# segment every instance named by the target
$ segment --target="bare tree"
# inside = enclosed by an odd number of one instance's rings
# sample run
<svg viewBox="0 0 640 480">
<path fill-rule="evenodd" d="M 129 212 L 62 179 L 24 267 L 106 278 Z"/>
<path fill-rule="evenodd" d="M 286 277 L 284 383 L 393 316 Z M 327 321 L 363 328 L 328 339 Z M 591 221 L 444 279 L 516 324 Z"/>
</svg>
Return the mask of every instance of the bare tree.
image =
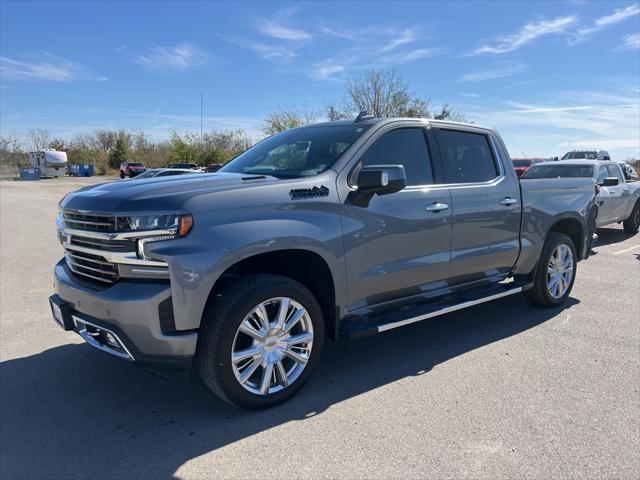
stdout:
<svg viewBox="0 0 640 480">
<path fill-rule="evenodd" d="M 346 88 L 345 111 L 355 115 L 362 110 L 377 117 L 398 117 L 411 101 L 412 97 L 407 85 L 396 70 L 391 69 L 386 71 L 370 70 L 360 77 L 347 81 Z"/>
<path fill-rule="evenodd" d="M 0 136 L 0 165 L 14 168 L 19 167 L 21 163 L 26 163 L 26 155 L 21 148 L 21 141 L 19 135 L 10 135 L 8 136 Z"/>
<path fill-rule="evenodd" d="M 30 149 L 34 151 L 48 148 L 52 140 L 50 131 L 46 129 L 36 128 L 28 128 L 26 136 L 28 145 Z"/>
<path fill-rule="evenodd" d="M 466 121 L 464 114 L 458 110 L 453 109 L 447 103 L 433 112 L 430 99 L 422 99 L 411 92 L 408 85 L 396 70 L 391 69 L 382 71 L 378 70 L 370 70 L 361 76 L 348 81 L 346 85 L 346 91 L 342 109 L 338 109 L 334 104 L 330 104 L 326 110 L 327 117 L 331 120 L 343 118 L 352 118 L 360 112 L 365 111 L 377 117 L 409 117 L 445 119 L 459 121 Z"/>
<path fill-rule="evenodd" d="M 110 151 L 114 147 L 119 136 L 118 132 L 109 130 L 97 129 L 94 134 L 97 144 L 100 149 L 106 152 Z"/>
<path fill-rule="evenodd" d="M 318 115 L 316 110 L 305 107 L 300 108 L 290 107 L 280 107 L 270 112 L 265 119 L 261 130 L 266 135 L 271 135 L 285 131 L 289 129 L 311 124 L 315 121 Z"/>
</svg>

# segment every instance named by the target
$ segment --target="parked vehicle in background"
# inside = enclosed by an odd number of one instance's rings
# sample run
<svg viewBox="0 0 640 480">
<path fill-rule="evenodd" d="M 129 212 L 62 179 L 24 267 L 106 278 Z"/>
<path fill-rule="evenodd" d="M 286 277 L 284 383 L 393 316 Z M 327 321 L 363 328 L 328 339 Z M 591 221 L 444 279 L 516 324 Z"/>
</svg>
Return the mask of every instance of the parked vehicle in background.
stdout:
<svg viewBox="0 0 640 480">
<path fill-rule="evenodd" d="M 522 292 L 534 303 L 544 306 L 560 306 L 572 291 L 578 261 L 589 256 L 595 224 L 595 190 L 591 179 L 572 178 L 519 182 L 502 139 L 494 130 L 478 126 L 423 119 L 378 119 L 362 114 L 354 121 L 336 121 L 292 129 L 268 138 L 244 152 L 213 175 L 179 177 L 171 181 L 119 182 L 86 187 L 63 198 L 57 225 L 66 256 L 55 266 L 55 294 L 50 299 L 55 320 L 66 330 L 74 330 L 93 346 L 114 356 L 151 367 L 196 368 L 205 384 L 228 403 L 249 408 L 265 408 L 284 402 L 301 388 L 317 364 L 326 337 L 362 337 Z"/>
<path fill-rule="evenodd" d="M 167 166 L 167 168 L 174 169 L 182 169 L 199 170 L 200 168 L 197 164 L 191 163 L 172 163 Z"/>
<path fill-rule="evenodd" d="M 623 161 L 617 161 L 618 165 L 620 165 L 626 180 L 630 182 L 640 181 L 640 178 L 635 168 L 631 165 Z"/>
<path fill-rule="evenodd" d="M 138 162 L 125 162 L 120 165 L 120 178 L 123 179 L 126 177 L 132 178 L 146 171 L 146 167 L 142 163 Z"/>
<path fill-rule="evenodd" d="M 216 172 L 221 169 L 224 165 L 222 164 L 210 164 L 207 166 L 205 171 L 208 173 Z"/>
<path fill-rule="evenodd" d="M 67 164 L 67 156 L 66 152 L 53 149 L 45 149 L 28 153 L 31 167 L 40 169 L 41 177 L 51 177 L 55 178 L 65 175 Z"/>
<path fill-rule="evenodd" d="M 607 161 L 611 159 L 609 154 L 607 151 L 603 150 L 598 151 L 594 150 L 575 150 L 566 153 L 560 160 L 575 160 L 579 159 L 592 160 L 596 160 Z"/>
<path fill-rule="evenodd" d="M 519 177 L 530 168 L 533 163 L 533 159 L 519 158 L 512 159 L 515 172 L 518 177 Z"/>
<path fill-rule="evenodd" d="M 135 177 L 136 180 L 139 180 L 153 178 L 175 176 L 189 174 L 195 174 L 202 173 L 198 170 L 187 169 L 167 168 L 156 168 L 154 169 L 149 169 Z"/>
<path fill-rule="evenodd" d="M 598 205 L 597 226 L 599 227 L 613 223 L 623 223 L 624 229 L 627 233 L 637 233 L 640 226 L 640 183 L 627 181 L 618 162 L 606 161 L 591 161 L 570 160 L 561 162 L 547 162 L 534 165 L 523 175 L 522 180 L 558 178 L 592 178 L 597 190 L 596 200 Z"/>
</svg>

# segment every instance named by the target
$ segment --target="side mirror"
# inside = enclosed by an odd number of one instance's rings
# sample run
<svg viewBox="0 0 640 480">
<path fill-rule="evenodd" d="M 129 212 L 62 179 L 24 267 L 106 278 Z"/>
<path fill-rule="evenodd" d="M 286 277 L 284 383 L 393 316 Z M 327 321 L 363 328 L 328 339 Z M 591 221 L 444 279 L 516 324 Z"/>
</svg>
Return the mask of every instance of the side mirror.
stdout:
<svg viewBox="0 0 640 480">
<path fill-rule="evenodd" d="M 609 161 L 611 160 L 610 156 L 606 155 L 604 157 L 604 161 Z"/>
<path fill-rule="evenodd" d="M 619 179 L 616 177 L 606 177 L 602 183 L 602 186 L 609 187 L 617 186 L 619 183 Z"/>
<path fill-rule="evenodd" d="M 553 157 L 553 161 L 558 161 L 559 159 L 557 156 L 555 157 Z"/>
<path fill-rule="evenodd" d="M 363 167 L 358 174 L 357 181 L 358 193 L 366 195 L 384 195 L 394 193 L 404 189 L 407 185 L 407 181 L 404 166 L 400 165 L 374 165 Z"/>
</svg>

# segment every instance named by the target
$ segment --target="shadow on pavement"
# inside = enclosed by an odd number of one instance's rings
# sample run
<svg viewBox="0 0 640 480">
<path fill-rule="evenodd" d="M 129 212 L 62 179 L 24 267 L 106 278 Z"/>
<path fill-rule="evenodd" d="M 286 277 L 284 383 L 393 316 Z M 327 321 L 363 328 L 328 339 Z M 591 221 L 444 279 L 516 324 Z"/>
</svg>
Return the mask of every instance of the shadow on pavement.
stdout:
<svg viewBox="0 0 640 480">
<path fill-rule="evenodd" d="M 598 228 L 597 231 L 598 237 L 598 241 L 595 246 L 596 251 L 599 246 L 603 246 L 611 244 L 623 242 L 628 239 L 632 238 L 635 234 L 626 233 L 623 229 L 619 228 Z"/>
<path fill-rule="evenodd" d="M 264 412 L 247 412 L 230 407 L 209 393 L 199 382 L 183 383 L 177 380 L 163 380 L 83 345 L 76 344 L 56 347 L 35 355 L 0 363 L 0 415 L 3 443 L 0 454 L 0 471 L 4 478 L 91 478 L 116 477 L 168 478 L 187 461 L 273 427 L 290 422 L 303 422 L 311 416 L 320 415 L 332 405 L 408 376 L 425 375 L 436 365 L 475 349 L 528 330 L 558 315 L 563 308 L 547 309 L 531 307 L 522 297 L 513 297 L 356 341 L 328 342 L 318 369 L 303 390 L 285 405 Z M 211 476 L 227 476 L 232 473 L 210 471 Z M 563 309 L 571 308 L 578 300 L 569 299 Z"/>
</svg>

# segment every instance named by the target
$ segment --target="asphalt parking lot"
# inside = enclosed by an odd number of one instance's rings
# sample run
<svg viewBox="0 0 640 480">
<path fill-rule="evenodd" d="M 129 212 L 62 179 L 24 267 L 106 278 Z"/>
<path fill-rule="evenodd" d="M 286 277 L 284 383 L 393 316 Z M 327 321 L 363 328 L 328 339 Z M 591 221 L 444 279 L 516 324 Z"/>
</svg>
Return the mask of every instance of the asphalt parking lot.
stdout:
<svg viewBox="0 0 640 480">
<path fill-rule="evenodd" d="M 1 215 L 0 336 L 0 478 L 369 478 L 638 478 L 640 467 L 640 235 L 630 236 L 618 226 L 599 230 L 600 242 L 593 257 L 579 264 L 573 295 L 562 309 L 533 308 L 520 297 L 512 297 L 360 340 L 328 343 L 318 370 L 300 394 L 284 405 L 264 412 L 246 412 L 227 406 L 198 383 L 161 379 L 96 351 L 53 323 L 47 301 L 52 289 L 52 269 L 62 252 L 55 235 L 54 219 L 58 200 L 67 192 L 100 179 L 63 179 L 34 182 L 0 182 Z"/>
</svg>

